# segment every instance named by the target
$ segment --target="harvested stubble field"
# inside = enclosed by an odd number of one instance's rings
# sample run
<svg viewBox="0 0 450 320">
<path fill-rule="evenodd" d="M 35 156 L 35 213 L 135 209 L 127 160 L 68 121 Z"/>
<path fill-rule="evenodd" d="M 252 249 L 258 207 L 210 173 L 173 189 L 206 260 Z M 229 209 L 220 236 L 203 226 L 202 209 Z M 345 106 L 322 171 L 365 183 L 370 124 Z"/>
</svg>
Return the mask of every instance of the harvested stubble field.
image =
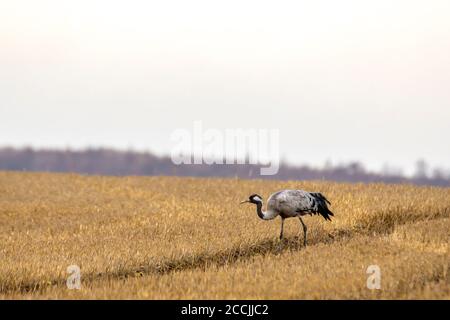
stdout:
<svg viewBox="0 0 450 320">
<path fill-rule="evenodd" d="M 127 298 L 160 299 L 261 299 L 342 299 L 402 299 L 450 299 L 449 267 L 450 211 L 450 188 L 441 188 L 375 184 L 369 185 L 325 182 L 277 181 L 159 177 L 103 177 L 62 174 L 0 172 L 0 298 L 7 299 L 116 299 Z M 309 229 L 308 248 L 302 247 L 302 233 L 297 219 L 287 219 L 285 226 L 286 241 L 278 241 L 280 219 L 267 222 L 258 219 L 253 206 L 239 206 L 251 193 L 258 193 L 267 198 L 272 192 L 288 188 L 323 192 L 332 202 L 331 210 L 336 214 L 332 222 L 327 222 L 318 216 L 304 218 Z M 379 265 L 381 272 L 381 290 L 369 290 L 366 285 L 367 277 L 366 270 L 369 265 Z M 78 265 L 81 269 L 81 290 L 69 290 L 66 285 L 68 265 Z"/>
</svg>

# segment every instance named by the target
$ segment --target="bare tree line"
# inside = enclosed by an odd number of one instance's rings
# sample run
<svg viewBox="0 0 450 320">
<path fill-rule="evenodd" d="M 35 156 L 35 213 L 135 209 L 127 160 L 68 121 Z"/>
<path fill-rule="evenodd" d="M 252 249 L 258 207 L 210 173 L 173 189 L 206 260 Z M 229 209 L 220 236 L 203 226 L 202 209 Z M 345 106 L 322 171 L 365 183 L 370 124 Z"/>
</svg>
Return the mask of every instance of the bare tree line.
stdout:
<svg viewBox="0 0 450 320">
<path fill-rule="evenodd" d="M 153 176 L 161 175 L 172 176 L 223 177 L 258 178 L 289 180 L 329 180 L 333 181 L 362 182 L 409 183 L 423 185 L 450 186 L 450 175 L 441 169 L 437 168 L 430 170 L 424 160 L 417 161 L 416 172 L 413 177 L 406 177 L 399 172 L 384 172 L 376 173 L 367 171 L 362 164 L 357 162 L 333 166 L 329 164 L 321 168 L 313 168 L 306 165 L 296 166 L 281 164 L 278 174 L 271 176 L 259 176 L 259 170 L 260 166 L 247 164 L 243 165 L 174 165 L 169 157 L 159 157 L 149 153 L 129 151 L 120 151 L 109 149 L 87 149 L 82 151 L 64 150 L 35 150 L 31 148 L 16 149 L 12 148 L 0 148 L 0 170 L 21 171 L 70 172 L 85 174 L 110 175 L 140 175 Z"/>
</svg>

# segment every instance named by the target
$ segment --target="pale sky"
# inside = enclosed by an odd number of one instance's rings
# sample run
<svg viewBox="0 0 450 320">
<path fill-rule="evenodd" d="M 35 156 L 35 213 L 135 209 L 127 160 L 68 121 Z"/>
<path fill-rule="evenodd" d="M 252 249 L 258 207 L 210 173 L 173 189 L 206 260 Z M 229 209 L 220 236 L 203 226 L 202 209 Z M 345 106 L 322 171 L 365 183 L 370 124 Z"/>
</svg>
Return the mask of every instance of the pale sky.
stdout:
<svg viewBox="0 0 450 320">
<path fill-rule="evenodd" d="M 201 120 L 206 128 L 257 128 L 280 129 L 280 152 L 288 161 L 321 166 L 328 158 L 334 163 L 352 160 L 362 161 L 371 169 L 380 169 L 385 162 L 409 172 L 418 158 L 424 158 L 432 165 L 450 169 L 450 0 L 414 1 L 410 0 L 272 1 L 127 1 L 1 0 L 0 5 L 0 146 L 72 147 L 101 146 L 153 151 L 159 154 L 170 154 L 170 133 L 179 128 L 191 129 L 195 120 Z"/>
</svg>

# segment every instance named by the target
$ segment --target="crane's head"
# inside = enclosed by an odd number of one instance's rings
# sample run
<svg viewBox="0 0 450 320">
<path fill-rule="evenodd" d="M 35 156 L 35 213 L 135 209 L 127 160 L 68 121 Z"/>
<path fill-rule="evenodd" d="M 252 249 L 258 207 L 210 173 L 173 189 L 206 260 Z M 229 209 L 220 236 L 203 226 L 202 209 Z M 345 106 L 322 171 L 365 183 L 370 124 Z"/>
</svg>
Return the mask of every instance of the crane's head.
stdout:
<svg viewBox="0 0 450 320">
<path fill-rule="evenodd" d="M 240 204 L 249 203 L 258 204 L 263 202 L 262 197 L 257 194 L 253 194 L 248 198 L 250 199 L 241 202 Z"/>
</svg>

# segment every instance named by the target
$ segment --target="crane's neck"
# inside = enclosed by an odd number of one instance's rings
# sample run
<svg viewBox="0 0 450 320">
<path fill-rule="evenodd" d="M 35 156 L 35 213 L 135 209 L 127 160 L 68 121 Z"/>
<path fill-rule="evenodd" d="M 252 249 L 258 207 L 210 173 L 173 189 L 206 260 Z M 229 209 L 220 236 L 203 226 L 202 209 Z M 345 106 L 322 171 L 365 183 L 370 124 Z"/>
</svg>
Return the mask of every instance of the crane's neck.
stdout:
<svg viewBox="0 0 450 320">
<path fill-rule="evenodd" d="M 257 214 L 259 218 L 265 220 L 269 220 L 274 219 L 277 215 L 278 214 L 270 210 L 268 211 L 264 211 L 262 210 L 263 204 L 262 202 L 258 202 L 256 205 L 257 207 Z"/>
</svg>

